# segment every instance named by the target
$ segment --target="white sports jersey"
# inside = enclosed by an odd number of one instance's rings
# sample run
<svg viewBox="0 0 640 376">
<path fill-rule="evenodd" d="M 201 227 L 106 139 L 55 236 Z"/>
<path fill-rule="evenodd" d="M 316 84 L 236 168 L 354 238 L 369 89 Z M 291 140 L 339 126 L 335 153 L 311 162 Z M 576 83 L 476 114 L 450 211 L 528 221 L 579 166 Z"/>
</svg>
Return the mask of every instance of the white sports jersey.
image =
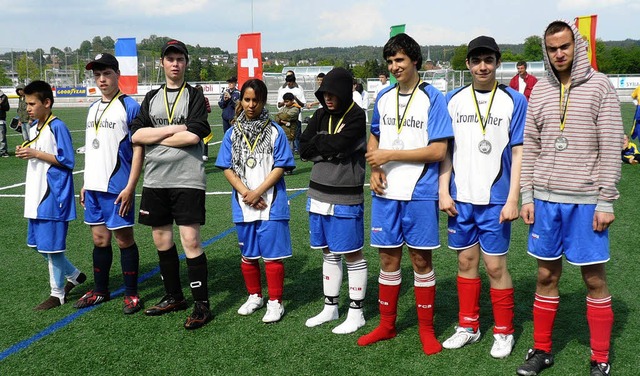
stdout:
<svg viewBox="0 0 640 376">
<path fill-rule="evenodd" d="M 426 83 L 421 83 L 415 92 L 407 110 L 410 95 L 401 95 L 398 102 L 396 84 L 382 92 L 375 103 L 371 127 L 371 133 L 379 138 L 379 149 L 392 150 L 400 144 L 403 150 L 410 150 L 425 147 L 434 141 L 446 139 L 453 137 L 453 132 L 444 97 L 438 90 Z M 381 166 L 387 177 L 387 186 L 383 197 L 396 200 L 438 200 L 438 185 L 439 163 L 424 163 L 391 161 Z M 396 116 L 402 117 L 407 108 L 400 133 L 398 133 Z"/>
<path fill-rule="evenodd" d="M 36 158 L 28 160 L 27 167 L 25 190 L 24 218 L 63 221 L 69 221 L 76 218 L 76 212 L 72 172 L 75 164 L 74 151 L 71 136 L 64 122 L 54 117 L 48 124 L 46 122 L 39 131 L 39 125 L 37 121 L 33 123 L 31 127 L 28 147 L 47 153 L 55 155 L 61 166 L 55 166 Z"/>
<path fill-rule="evenodd" d="M 126 187 L 130 175 L 133 153 L 129 126 L 140 110 L 139 104 L 132 97 L 121 95 L 110 102 L 95 101 L 90 108 L 87 117 L 85 143 L 86 147 L 84 177 L 84 188 L 88 190 L 118 194 Z M 99 120 L 100 124 L 96 130 L 95 125 Z"/>
<path fill-rule="evenodd" d="M 480 205 L 506 203 L 510 188 L 512 155 L 512 147 L 522 145 L 527 106 L 526 98 L 515 90 L 503 85 L 498 85 L 491 105 L 484 137 L 481 124 L 478 119 L 476 105 L 471 91 L 473 87 L 469 85 L 449 92 L 446 97 L 454 131 L 453 170 L 450 189 L 451 195 L 454 200 Z M 480 115 L 485 119 L 491 100 L 491 91 L 475 91 Z M 491 144 L 491 151 L 485 154 L 479 150 L 479 145 L 484 139 Z"/>
</svg>

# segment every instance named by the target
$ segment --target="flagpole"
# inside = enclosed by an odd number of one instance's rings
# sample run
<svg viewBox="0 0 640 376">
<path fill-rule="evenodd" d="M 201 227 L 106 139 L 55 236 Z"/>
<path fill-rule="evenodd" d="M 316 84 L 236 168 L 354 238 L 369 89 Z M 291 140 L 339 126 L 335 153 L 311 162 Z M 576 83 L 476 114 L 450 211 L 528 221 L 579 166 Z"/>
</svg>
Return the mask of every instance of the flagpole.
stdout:
<svg viewBox="0 0 640 376">
<path fill-rule="evenodd" d="M 254 29 L 254 25 L 253 21 L 254 23 L 253 10 L 253 0 L 251 0 L 251 32 L 253 33 Z"/>
</svg>

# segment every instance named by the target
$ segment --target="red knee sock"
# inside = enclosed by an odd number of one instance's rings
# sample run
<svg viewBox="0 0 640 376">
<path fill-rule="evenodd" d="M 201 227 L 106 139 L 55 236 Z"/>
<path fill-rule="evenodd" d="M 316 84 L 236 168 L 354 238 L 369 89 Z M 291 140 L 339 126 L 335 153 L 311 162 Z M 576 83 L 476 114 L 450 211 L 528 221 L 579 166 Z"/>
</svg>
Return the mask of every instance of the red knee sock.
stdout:
<svg viewBox="0 0 640 376">
<path fill-rule="evenodd" d="M 492 303 L 494 319 L 494 324 L 495 322 L 493 333 L 496 334 L 512 334 L 514 331 L 513 327 L 514 307 L 514 288 L 502 289 L 496 289 L 490 288 L 490 295 Z"/>
<path fill-rule="evenodd" d="M 260 267 L 258 261 L 254 261 L 242 259 L 241 265 L 241 269 L 247 290 L 250 295 L 255 294 L 262 296 L 261 278 L 260 271 Z"/>
<path fill-rule="evenodd" d="M 599 299 L 588 297 L 586 298 L 587 306 L 586 314 L 590 332 L 591 360 L 600 363 L 609 361 L 610 338 L 614 319 L 614 316 L 611 304 L 611 296 Z"/>
<path fill-rule="evenodd" d="M 559 304 L 560 296 L 552 297 L 548 297 L 537 294 L 535 294 L 533 309 L 534 337 L 534 348 L 540 350 L 547 352 L 551 352 L 552 346 L 552 335 L 553 327 Z"/>
<path fill-rule="evenodd" d="M 271 300 L 276 300 L 280 303 L 282 301 L 284 280 L 284 266 L 282 261 L 265 261 L 265 271 L 268 288 L 269 298 Z"/>
<path fill-rule="evenodd" d="M 481 288 L 481 282 L 480 278 L 476 278 L 470 279 L 459 276 L 457 278 L 457 283 L 459 306 L 459 327 L 470 328 L 475 332 L 477 332 L 479 328 L 479 315 L 480 309 L 479 304 L 479 300 Z"/>
<path fill-rule="evenodd" d="M 361 346 L 369 345 L 382 340 L 390 339 L 396 336 L 396 330 L 395 325 L 397 314 L 397 306 L 400 289 L 400 284 L 394 285 L 389 285 L 379 284 L 379 299 L 380 321 L 379 326 L 370 333 L 359 338 L 357 343 Z"/>
<path fill-rule="evenodd" d="M 433 325 L 434 309 L 436 287 L 435 285 L 427 287 L 414 287 L 414 291 L 416 300 L 417 313 L 418 319 L 419 333 L 424 353 L 428 355 L 435 354 L 442 350 L 442 346 L 436 338 Z"/>
</svg>

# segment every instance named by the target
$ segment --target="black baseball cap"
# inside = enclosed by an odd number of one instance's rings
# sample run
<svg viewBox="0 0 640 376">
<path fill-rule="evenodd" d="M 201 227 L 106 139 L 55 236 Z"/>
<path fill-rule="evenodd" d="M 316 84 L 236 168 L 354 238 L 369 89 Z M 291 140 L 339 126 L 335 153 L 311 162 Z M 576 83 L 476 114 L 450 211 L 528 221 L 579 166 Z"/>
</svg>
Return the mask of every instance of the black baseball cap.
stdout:
<svg viewBox="0 0 640 376">
<path fill-rule="evenodd" d="M 226 80 L 227 83 L 237 83 L 238 81 L 237 77 L 235 76 L 233 76 Z"/>
<path fill-rule="evenodd" d="M 188 51 L 186 45 L 182 42 L 174 39 L 170 39 L 172 40 L 167 41 L 162 48 L 161 53 L 161 58 L 163 58 L 169 49 L 174 49 L 178 52 L 184 54 L 187 58 L 188 60 Z"/>
<path fill-rule="evenodd" d="M 487 36 L 480 36 L 469 42 L 468 47 L 467 58 L 469 58 L 474 51 L 480 49 L 488 50 L 496 53 L 498 59 L 502 56 L 499 48 L 494 38 Z"/>
<path fill-rule="evenodd" d="M 85 67 L 86 70 L 92 70 L 96 64 L 97 65 L 115 69 L 113 71 L 119 71 L 119 63 L 115 56 L 108 53 L 100 53 L 94 57 L 94 60 L 90 61 Z"/>
</svg>

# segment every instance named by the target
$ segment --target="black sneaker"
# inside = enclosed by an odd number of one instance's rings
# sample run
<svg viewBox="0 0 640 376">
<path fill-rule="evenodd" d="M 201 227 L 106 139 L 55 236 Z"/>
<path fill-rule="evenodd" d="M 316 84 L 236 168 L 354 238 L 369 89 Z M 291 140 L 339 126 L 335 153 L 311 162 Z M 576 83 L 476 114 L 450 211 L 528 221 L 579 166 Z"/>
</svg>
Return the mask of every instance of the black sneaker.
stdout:
<svg viewBox="0 0 640 376">
<path fill-rule="evenodd" d="M 140 300 L 138 295 L 133 295 L 131 296 L 125 296 L 124 299 L 124 304 L 123 313 L 126 314 L 132 314 L 137 312 L 141 310 L 143 306 L 141 300 Z"/>
<path fill-rule="evenodd" d="M 610 375 L 611 367 L 609 363 L 605 363 L 605 362 L 600 363 L 593 361 L 591 363 L 590 376 L 608 376 Z"/>
<path fill-rule="evenodd" d="M 517 368 L 517 374 L 524 376 L 534 376 L 539 374 L 543 370 L 550 367 L 554 364 L 554 357 L 552 353 L 548 353 L 541 350 L 535 349 L 529 349 L 527 354 L 525 358 L 525 362 Z"/>
<path fill-rule="evenodd" d="M 65 296 L 65 297 L 70 293 L 72 289 L 81 284 L 85 282 L 87 278 L 85 274 L 81 272 L 76 279 L 75 283 L 71 281 L 67 281 L 64 288 Z"/>
<path fill-rule="evenodd" d="M 190 316 L 188 316 L 184 324 L 185 329 L 190 330 L 196 329 L 200 328 L 210 321 L 213 317 L 213 316 L 210 310 L 208 302 L 200 301 L 195 301 L 194 305 L 194 309 Z"/>
<path fill-rule="evenodd" d="M 156 316 L 175 311 L 183 310 L 187 309 L 187 303 L 183 296 L 181 299 L 176 299 L 173 295 L 167 294 L 155 305 L 149 308 L 144 311 L 145 315 L 152 316 Z"/>
</svg>

